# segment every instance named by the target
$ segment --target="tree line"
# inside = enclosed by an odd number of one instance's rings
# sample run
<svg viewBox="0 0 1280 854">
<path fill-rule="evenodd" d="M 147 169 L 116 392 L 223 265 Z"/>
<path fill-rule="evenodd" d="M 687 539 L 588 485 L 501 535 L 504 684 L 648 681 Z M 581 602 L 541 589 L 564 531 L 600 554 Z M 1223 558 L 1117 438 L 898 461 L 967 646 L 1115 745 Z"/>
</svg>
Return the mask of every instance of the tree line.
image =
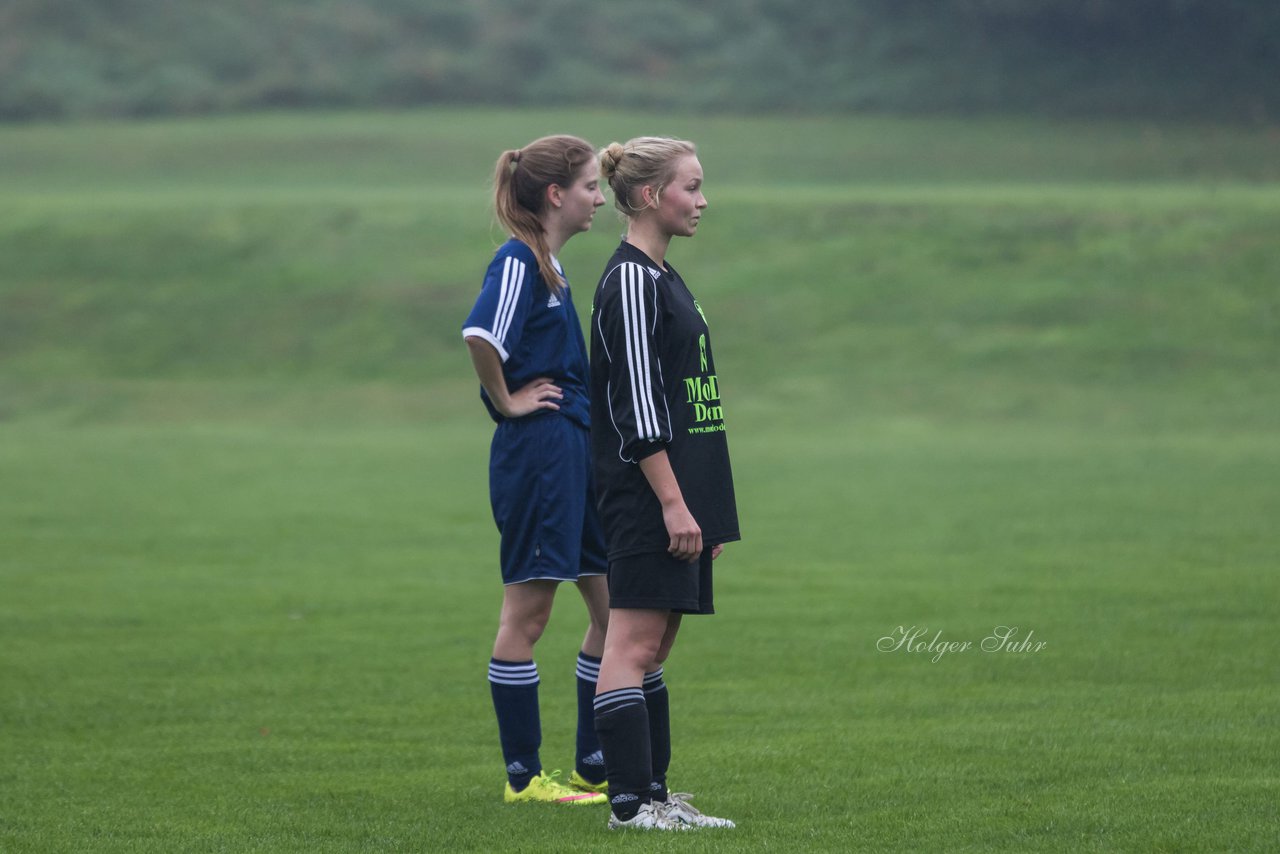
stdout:
<svg viewBox="0 0 1280 854">
<path fill-rule="evenodd" d="M 158 0 L 9 0 L 0 7 L 0 118 L 8 120 L 191 113 L 302 106 L 402 106 L 434 103 L 583 105 L 748 111 L 951 113 L 1029 112 L 1063 116 L 1136 115 L 1272 122 L 1280 109 L 1280 4 L 1247 0 L 648 0 L 643 4 L 601 0 Z"/>
</svg>

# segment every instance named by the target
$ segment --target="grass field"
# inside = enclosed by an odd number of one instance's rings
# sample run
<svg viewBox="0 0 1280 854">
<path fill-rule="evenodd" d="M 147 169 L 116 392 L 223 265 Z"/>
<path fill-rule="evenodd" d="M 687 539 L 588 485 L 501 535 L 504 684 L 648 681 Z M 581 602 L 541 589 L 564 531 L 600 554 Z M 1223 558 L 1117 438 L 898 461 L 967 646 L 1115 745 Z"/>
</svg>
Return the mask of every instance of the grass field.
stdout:
<svg viewBox="0 0 1280 854">
<path fill-rule="evenodd" d="M 1275 131 L 1210 127 L 861 119 L 747 119 L 462 110 L 379 114 L 273 115 L 157 123 L 0 127 L 0 851 L 1270 851 L 1279 847 L 1280 659 L 1273 636 L 1280 564 L 1280 148 Z M 717 617 L 689 622 L 668 668 L 676 743 L 672 782 L 739 829 L 660 838 L 607 835 L 604 812 L 508 808 L 485 677 L 499 594 L 485 480 L 488 429 L 457 332 L 499 234 L 486 209 L 488 170 L 499 149 L 559 129 L 603 143 L 645 132 L 684 134 L 700 142 L 710 205 L 699 237 L 676 244 L 670 257 L 699 295 L 715 333 L 745 538 L 717 563 Z M 573 657 L 585 614 L 568 589 L 539 652 L 547 767 L 572 764 Z M 607 212 L 562 255 L 583 308 L 621 229 Z M 984 652 L 1000 625 L 1043 647 Z M 934 650 L 891 648 L 914 629 Z"/>
</svg>

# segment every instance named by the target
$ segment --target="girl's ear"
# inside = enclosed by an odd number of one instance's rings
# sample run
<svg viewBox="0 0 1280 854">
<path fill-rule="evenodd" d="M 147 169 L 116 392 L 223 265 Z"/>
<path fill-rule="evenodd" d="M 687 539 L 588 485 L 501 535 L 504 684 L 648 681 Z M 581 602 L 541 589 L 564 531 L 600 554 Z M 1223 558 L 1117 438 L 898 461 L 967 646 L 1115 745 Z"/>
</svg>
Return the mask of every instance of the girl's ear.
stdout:
<svg viewBox="0 0 1280 854">
<path fill-rule="evenodd" d="M 643 203 L 643 210 L 652 207 L 656 207 L 656 194 L 652 185 L 644 185 L 641 189 L 641 200 Z"/>
<path fill-rule="evenodd" d="M 561 207 L 564 200 L 564 190 L 558 184 L 550 184 L 546 189 L 546 199 L 549 205 L 555 208 Z"/>
</svg>

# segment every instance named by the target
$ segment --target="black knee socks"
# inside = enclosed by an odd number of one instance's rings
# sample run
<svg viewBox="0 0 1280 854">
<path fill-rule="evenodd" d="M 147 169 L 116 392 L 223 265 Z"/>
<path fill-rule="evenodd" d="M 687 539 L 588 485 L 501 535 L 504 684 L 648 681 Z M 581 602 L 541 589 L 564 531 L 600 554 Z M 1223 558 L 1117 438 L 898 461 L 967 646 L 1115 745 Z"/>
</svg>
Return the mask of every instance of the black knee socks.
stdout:
<svg viewBox="0 0 1280 854">
<path fill-rule="evenodd" d="M 671 757 L 671 741 L 668 691 L 663 678 L 663 671 L 660 666 L 657 671 L 645 674 L 643 685 L 644 698 L 647 710 L 652 766 L 652 779 L 650 787 L 653 800 L 665 803 L 667 797 L 666 776 Z"/>
<path fill-rule="evenodd" d="M 643 804 L 650 801 L 653 776 L 648 713 L 643 691 L 639 688 L 626 688 L 607 692 L 596 696 L 594 701 L 596 729 L 605 758 L 611 808 L 616 817 L 623 821 L 633 818 Z"/>
</svg>

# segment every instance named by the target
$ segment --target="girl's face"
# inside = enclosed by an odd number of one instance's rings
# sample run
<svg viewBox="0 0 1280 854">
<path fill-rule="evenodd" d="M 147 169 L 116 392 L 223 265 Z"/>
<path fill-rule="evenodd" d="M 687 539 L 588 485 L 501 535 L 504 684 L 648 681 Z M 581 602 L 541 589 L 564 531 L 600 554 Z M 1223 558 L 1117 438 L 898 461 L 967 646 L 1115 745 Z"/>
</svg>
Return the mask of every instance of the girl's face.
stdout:
<svg viewBox="0 0 1280 854">
<path fill-rule="evenodd" d="M 584 232 L 590 229 L 596 209 L 606 203 L 599 185 L 599 163 L 593 159 L 582 166 L 572 185 L 562 192 L 562 202 L 559 212 L 561 219 L 572 229 L 571 233 Z"/>
<path fill-rule="evenodd" d="M 696 155 L 689 154 L 678 160 L 672 179 L 662 188 L 656 208 L 658 220 L 665 232 L 673 236 L 691 236 L 695 234 L 702 212 L 709 204 L 702 192 L 703 170 Z"/>
</svg>

